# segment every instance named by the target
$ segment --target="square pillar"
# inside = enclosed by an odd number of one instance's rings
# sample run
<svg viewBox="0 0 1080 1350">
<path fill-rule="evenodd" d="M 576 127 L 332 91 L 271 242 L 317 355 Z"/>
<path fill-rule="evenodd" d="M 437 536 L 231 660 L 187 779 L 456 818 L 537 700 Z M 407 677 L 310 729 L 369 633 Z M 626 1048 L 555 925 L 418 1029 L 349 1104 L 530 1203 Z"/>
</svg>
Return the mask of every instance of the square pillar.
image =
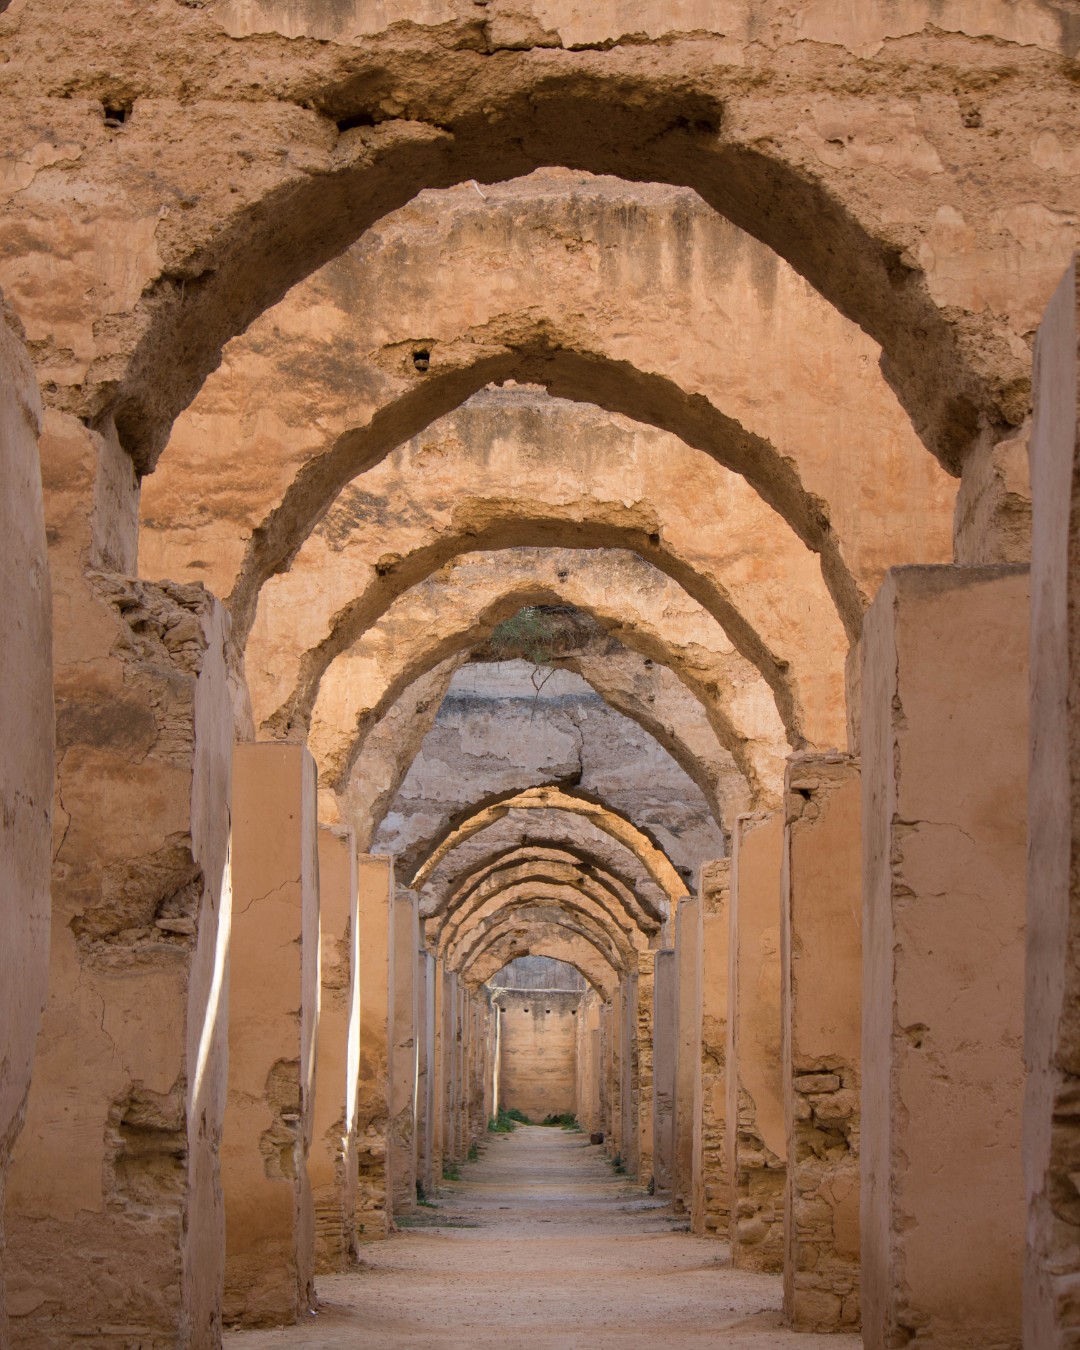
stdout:
<svg viewBox="0 0 1080 1350">
<path fill-rule="evenodd" d="M 654 1155 L 652 1172 L 655 1196 L 670 1200 L 673 1185 L 674 1111 L 676 1072 L 676 959 L 674 949 L 655 952 L 655 968 L 653 1030 L 653 1130 Z"/>
<path fill-rule="evenodd" d="M 731 1213 L 731 1187 L 727 1151 L 727 1068 L 729 1025 L 730 859 L 718 859 L 702 864 L 698 900 L 689 903 L 680 939 L 686 944 L 685 962 L 690 990 L 697 994 L 693 1046 L 695 1054 L 690 1212 L 692 1229 L 698 1236 L 727 1236 Z"/>
<path fill-rule="evenodd" d="M 1075 258 L 1051 301 L 1036 339 L 1033 390 L 1034 418 L 1030 447 L 1033 510 L 1030 708 L 1031 721 L 1025 1054 L 1028 1070 L 1024 1120 L 1024 1152 L 1028 1214 L 1024 1296 L 1024 1345 L 1027 1350 L 1066 1350 L 1080 1336 L 1080 1210 L 1075 1182 L 1080 1168 L 1080 936 L 1080 744 L 1076 709 L 1080 708 L 1080 550 L 1077 545 L 1078 355 L 1080 332 L 1077 271 Z"/>
<path fill-rule="evenodd" d="M 725 1141 L 731 1198 L 730 1236 L 733 1266 L 741 1269 L 779 1272 L 783 1269 L 786 1141 L 781 1045 L 780 893 L 783 850 L 783 814 L 744 816 L 737 820 L 733 840 L 729 966 L 729 1007 Z"/>
<path fill-rule="evenodd" d="M 202 1329 L 211 1339 L 220 1335 L 224 1237 L 219 1151 L 227 1088 L 228 959 L 230 926 L 229 811 L 233 740 L 225 609 L 198 586 L 164 587 L 113 575 L 64 572 L 65 519 L 51 516 L 49 564 L 54 586 L 54 646 L 59 707 L 57 784 L 47 988 L 22 1131 L 13 1144 L 4 1205 L 4 1273 L 12 1346 L 66 1350 L 91 1326 L 111 1326 L 118 1343 L 150 1337 L 172 1345 Z M 36 962 L 44 958 L 45 934 L 37 930 L 38 955 L 14 938 L 0 960 L 0 1015 L 10 1036 L 34 1024 L 40 1004 L 30 1002 Z M 46 475 L 75 499 L 77 484 L 92 484 L 99 463 L 68 456 L 48 433 L 42 443 Z M 0 1091 L 12 1140 L 29 1062 L 12 1047 Z M 27 772 L 22 805 L 10 817 L 28 850 L 34 842 L 29 793 L 38 809 L 36 772 Z M 83 448 L 102 439 L 76 423 L 70 443 Z M 13 986 L 3 984 L 12 961 L 23 975 Z M 22 1011 L 10 1011 L 12 997 L 28 999 Z M 29 716 L 18 734 L 36 729 Z"/>
<path fill-rule="evenodd" d="M 1025 568 L 937 566 L 893 569 L 866 616 L 862 638 L 863 928 L 862 1307 L 864 1344 L 874 1350 L 913 1340 L 942 1349 L 1018 1345 L 1025 1218 L 1020 1148 L 1027 758 L 1028 580 Z"/>
<path fill-rule="evenodd" d="M 360 975 L 360 1065 L 358 1079 L 357 1131 L 357 1236 L 364 1241 L 386 1237 L 392 1222 L 392 1200 L 388 1145 L 391 1119 L 392 1041 L 391 1021 L 394 993 L 394 877 L 391 857 L 361 854 L 358 858 L 358 892 Z"/>
<path fill-rule="evenodd" d="M 672 1200 L 675 1213 L 689 1213 L 691 1208 L 694 1162 L 695 1085 L 700 1063 L 700 1031 L 699 904 L 697 897 L 684 897 L 678 905 L 675 924 L 676 988 L 676 1074 L 674 1106 Z"/>
<path fill-rule="evenodd" d="M 620 1137 L 622 1162 L 628 1175 L 638 1176 L 639 1144 L 637 1128 L 638 1087 L 637 1078 L 637 971 L 625 975 L 620 985 L 620 1093 L 621 1115 Z"/>
<path fill-rule="evenodd" d="M 352 832 L 338 827 L 319 827 L 318 842 L 321 949 L 321 991 L 312 1146 L 308 1166 L 315 1211 L 315 1259 L 318 1274 L 345 1270 L 356 1260 L 356 1141 L 357 1081 L 360 1047 L 359 951 L 356 848 Z"/>
<path fill-rule="evenodd" d="M 393 982 L 391 1100 L 389 1150 L 393 1207 L 394 1212 L 407 1212 L 415 1209 L 417 1171 L 416 1100 L 418 1085 L 418 983 L 419 937 L 418 901 L 415 892 L 398 889 L 393 902 Z"/>
<path fill-rule="evenodd" d="M 655 951 L 638 953 L 639 968 L 636 982 L 637 994 L 636 1006 L 637 1124 L 637 1155 L 635 1171 L 641 1183 L 647 1186 L 653 1179 L 654 1156 L 653 1121 L 653 1099 L 654 1093 L 653 1066 Z"/>
<path fill-rule="evenodd" d="M 229 1087 L 221 1154 L 226 1236 L 224 1317 L 226 1324 L 249 1326 L 292 1324 L 314 1300 L 314 1210 L 307 1168 L 311 1140 L 319 986 L 319 910 L 315 763 L 304 746 L 296 744 L 251 743 L 236 746 L 233 763 L 232 846 L 233 911 L 229 996 Z"/>
<path fill-rule="evenodd" d="M 862 888 L 861 787 L 858 762 L 848 755 L 808 753 L 790 757 L 785 776 L 785 826 L 781 932 L 783 1060 L 788 1161 L 785 1212 L 784 1297 L 786 1316 L 795 1330 L 809 1332 L 853 1331 L 859 1325 L 859 1154 L 862 980 Z"/>
<path fill-rule="evenodd" d="M 417 952 L 418 968 L 418 998 L 419 1028 L 417 1079 L 417 1173 L 418 1197 L 422 1189 L 423 1197 L 430 1197 L 434 1189 L 434 1151 L 436 1084 L 436 960 L 433 954 L 421 947 Z"/>
</svg>

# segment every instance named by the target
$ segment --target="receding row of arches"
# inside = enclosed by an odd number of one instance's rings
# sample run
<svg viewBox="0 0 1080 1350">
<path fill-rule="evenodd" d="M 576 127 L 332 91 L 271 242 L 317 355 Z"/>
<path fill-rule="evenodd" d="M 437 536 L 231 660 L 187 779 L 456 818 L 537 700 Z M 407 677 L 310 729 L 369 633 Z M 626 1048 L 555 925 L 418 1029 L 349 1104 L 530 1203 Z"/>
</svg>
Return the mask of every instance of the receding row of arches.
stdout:
<svg viewBox="0 0 1080 1350">
<path fill-rule="evenodd" d="M 1021 723 L 1030 502 L 1017 462 L 1029 430 L 1028 338 L 1073 245 L 1075 185 L 1035 133 L 1071 106 L 1069 32 L 1000 18 L 891 34 L 867 57 L 838 19 L 834 42 L 796 39 L 781 16 L 743 43 L 712 28 L 564 50 L 565 16 L 419 16 L 355 42 L 324 38 L 314 6 L 265 3 L 256 22 L 216 3 L 159 14 L 158 53 L 188 49 L 184 77 L 140 54 L 145 17 L 118 46 L 95 8 L 44 80 L 41 119 L 15 118 L 11 200 L 0 212 L 0 281 L 13 313 L 4 333 L 12 491 L 42 528 L 11 533 L 18 630 L 35 633 L 12 691 L 21 868 L 13 941 L 12 1087 L 0 1125 L 7 1162 L 4 1274 L 12 1344 L 219 1345 L 223 1326 L 297 1318 L 314 1297 L 314 1266 L 345 1267 L 480 1138 L 499 1103 L 499 979 L 522 956 L 565 962 L 583 977 L 575 1089 L 585 1124 L 705 1231 L 726 1231 L 735 1263 L 784 1272 L 786 1313 L 798 1329 L 853 1330 L 861 1259 L 865 1343 L 1019 1344 L 1023 1190 L 1018 1183 L 1026 728 Z M 19 0 L 1 17 L 16 95 L 37 63 L 53 0 Z M 1046 1223 L 1029 1243 L 1028 1343 L 1061 1320 Z M 932 1121 L 968 1190 L 953 1229 L 921 1190 Z M 998 1120 L 986 1156 L 951 1147 L 948 1088 Z M 958 915 L 1013 959 L 971 970 Z M 980 779 L 969 746 L 988 717 L 995 748 Z M 939 1288 L 923 1268 L 938 1237 L 951 1282 Z M 861 1184 L 864 1239 L 840 1235 Z M 115 250 L 87 246 L 87 225 L 120 229 Z M 996 996 L 1006 1012 L 980 1032 L 976 1008 Z M 1048 1167 L 1027 1194 L 1038 1229 Z M 961 1010 L 934 1001 L 943 980 Z"/>
</svg>

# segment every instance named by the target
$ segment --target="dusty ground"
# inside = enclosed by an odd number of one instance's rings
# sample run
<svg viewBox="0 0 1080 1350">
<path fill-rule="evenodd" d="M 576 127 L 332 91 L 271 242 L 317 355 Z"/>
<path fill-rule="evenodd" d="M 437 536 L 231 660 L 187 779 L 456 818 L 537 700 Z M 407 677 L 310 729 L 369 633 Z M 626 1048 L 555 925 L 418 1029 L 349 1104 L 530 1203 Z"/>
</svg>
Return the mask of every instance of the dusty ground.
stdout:
<svg viewBox="0 0 1080 1350">
<path fill-rule="evenodd" d="M 445 1184 L 436 1209 L 422 1209 L 396 1237 L 364 1249 L 365 1268 L 357 1273 L 320 1279 L 321 1311 L 297 1328 L 226 1335 L 229 1350 L 270 1350 L 277 1347 L 498 1347 L 502 1350 L 528 1345 L 530 1350 L 655 1350 L 656 1345 L 786 1350 L 816 1347 L 846 1350 L 861 1343 L 856 1336 L 801 1336 L 782 1328 L 780 1278 L 734 1272 L 727 1264 L 727 1245 L 694 1237 L 662 1207 L 612 1172 L 598 1147 L 559 1129 L 523 1126 L 512 1135 L 492 1135 L 479 1162 L 462 1167 L 462 1182 Z"/>
</svg>

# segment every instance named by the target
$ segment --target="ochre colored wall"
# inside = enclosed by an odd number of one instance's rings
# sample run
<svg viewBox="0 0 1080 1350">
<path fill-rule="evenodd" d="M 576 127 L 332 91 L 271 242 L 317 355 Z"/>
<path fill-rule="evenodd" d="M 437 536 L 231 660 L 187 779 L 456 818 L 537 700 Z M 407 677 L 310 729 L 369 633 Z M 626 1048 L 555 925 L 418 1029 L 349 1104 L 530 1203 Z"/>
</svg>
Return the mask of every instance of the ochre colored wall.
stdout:
<svg viewBox="0 0 1080 1350">
<path fill-rule="evenodd" d="M 576 1113 L 576 1039 L 578 1007 L 582 997 L 580 992 L 499 990 L 495 1001 L 501 1008 L 500 1082 L 502 1103 L 507 1109 L 517 1108 L 534 1121 L 542 1121 L 548 1114 Z"/>
</svg>

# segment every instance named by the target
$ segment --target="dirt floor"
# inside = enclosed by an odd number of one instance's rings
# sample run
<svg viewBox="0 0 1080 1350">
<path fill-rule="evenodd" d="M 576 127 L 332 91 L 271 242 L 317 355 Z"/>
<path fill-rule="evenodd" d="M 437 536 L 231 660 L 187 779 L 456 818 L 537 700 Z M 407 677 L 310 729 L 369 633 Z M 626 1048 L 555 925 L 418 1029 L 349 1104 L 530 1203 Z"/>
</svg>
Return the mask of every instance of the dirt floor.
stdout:
<svg viewBox="0 0 1080 1350">
<path fill-rule="evenodd" d="M 860 1344 L 858 1336 L 802 1336 L 782 1328 L 780 1278 L 732 1271 L 725 1243 L 692 1237 L 685 1222 L 612 1171 L 599 1146 L 590 1146 L 584 1136 L 557 1128 L 521 1127 L 511 1135 L 490 1135 L 479 1160 L 461 1167 L 461 1181 L 444 1183 L 436 1206 L 399 1219 L 401 1231 L 386 1242 L 365 1245 L 361 1271 L 319 1279 L 320 1312 L 293 1329 L 226 1334 L 228 1350 L 268 1350 L 279 1347 L 499 1348 L 503 1350 L 638 1350 L 690 1346 L 773 1350 L 820 1347 L 848 1350 Z"/>
</svg>

